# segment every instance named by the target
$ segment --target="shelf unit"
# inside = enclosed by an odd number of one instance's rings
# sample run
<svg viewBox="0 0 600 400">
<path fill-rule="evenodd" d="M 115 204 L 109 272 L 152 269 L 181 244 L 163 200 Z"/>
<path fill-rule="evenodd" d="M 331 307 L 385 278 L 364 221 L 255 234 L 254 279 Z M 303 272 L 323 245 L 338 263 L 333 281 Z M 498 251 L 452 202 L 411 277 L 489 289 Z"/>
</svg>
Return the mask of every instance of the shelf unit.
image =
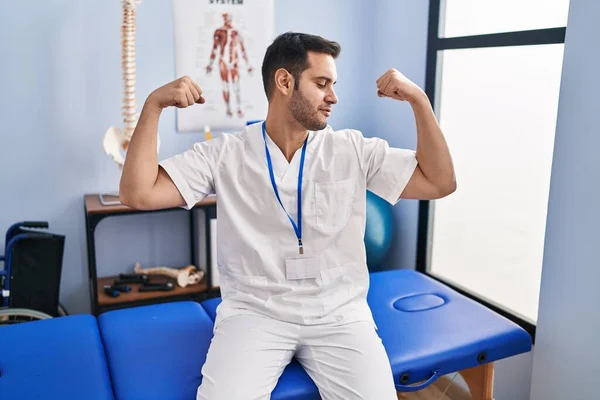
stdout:
<svg viewBox="0 0 600 400">
<path fill-rule="evenodd" d="M 106 294 L 103 289 L 105 285 L 111 285 L 119 276 L 98 276 L 96 260 L 95 231 L 99 223 L 107 217 L 115 217 L 132 214 L 144 214 L 160 212 L 182 211 L 182 208 L 173 208 L 161 210 L 135 210 L 121 204 L 113 205 L 103 205 L 100 201 L 99 194 L 85 194 L 84 199 L 89 285 L 91 306 L 91 313 L 96 316 L 108 310 L 179 300 L 194 300 L 199 301 L 220 295 L 218 286 L 212 284 L 211 267 L 212 263 L 211 238 L 213 234 L 210 221 L 216 218 L 216 196 L 210 196 L 198 203 L 193 209 L 188 211 L 190 217 L 191 251 L 191 264 L 198 260 L 202 260 L 200 267 L 205 267 L 205 276 L 200 283 L 181 288 L 171 278 L 159 276 L 148 276 L 151 282 L 161 283 L 169 281 L 174 283 L 174 289 L 169 291 L 138 292 L 140 284 L 129 284 L 131 291 L 122 293 L 117 297 L 113 297 Z M 198 220 L 193 214 L 199 210 L 204 212 L 203 226 L 196 226 Z M 104 199 L 110 201 L 118 201 L 117 197 L 103 195 Z M 203 250 L 198 247 L 198 236 L 203 242 Z M 203 254 L 196 254 L 196 251 L 203 251 Z"/>
</svg>

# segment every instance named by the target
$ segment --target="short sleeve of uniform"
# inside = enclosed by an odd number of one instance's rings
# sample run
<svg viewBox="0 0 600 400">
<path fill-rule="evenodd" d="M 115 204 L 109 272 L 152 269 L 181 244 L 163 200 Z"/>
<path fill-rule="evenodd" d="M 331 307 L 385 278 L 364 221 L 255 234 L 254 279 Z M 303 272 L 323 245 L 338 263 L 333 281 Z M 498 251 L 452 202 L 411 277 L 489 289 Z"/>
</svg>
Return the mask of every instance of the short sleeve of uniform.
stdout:
<svg viewBox="0 0 600 400">
<path fill-rule="evenodd" d="M 185 208 L 189 209 L 193 208 L 195 204 L 206 197 L 207 195 L 214 194 L 214 171 L 216 170 L 223 144 L 221 137 L 210 140 L 194 144 L 190 149 L 184 152 L 168 158 L 158 164 L 167 172 L 184 199 L 186 204 Z"/>
<path fill-rule="evenodd" d="M 367 189 L 381 197 L 391 204 L 396 204 L 399 200 L 401 194 L 408 183 L 417 165 L 416 152 L 413 150 L 390 147 L 386 140 L 379 138 L 365 138 L 359 131 L 354 131 L 352 135 L 366 176 L 367 184 Z"/>
</svg>

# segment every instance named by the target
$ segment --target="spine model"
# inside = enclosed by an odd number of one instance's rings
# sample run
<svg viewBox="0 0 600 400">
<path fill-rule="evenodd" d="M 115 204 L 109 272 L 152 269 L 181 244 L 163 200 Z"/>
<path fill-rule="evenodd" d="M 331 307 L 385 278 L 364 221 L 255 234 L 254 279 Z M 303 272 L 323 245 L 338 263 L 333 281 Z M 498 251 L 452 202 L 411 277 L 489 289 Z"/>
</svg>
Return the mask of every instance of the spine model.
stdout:
<svg viewBox="0 0 600 400">
<path fill-rule="evenodd" d="M 116 127 L 111 127 L 106 131 L 103 143 L 104 151 L 108 155 L 122 168 L 125 160 L 125 154 L 138 121 L 139 115 L 137 112 L 136 89 L 136 56 L 135 52 L 136 16 L 137 8 L 142 0 L 122 0 L 121 50 L 121 63 L 123 86 L 124 91 L 123 96 L 122 113 L 123 119 L 123 129 Z M 160 138 L 158 138 L 158 147 L 160 147 Z"/>
<path fill-rule="evenodd" d="M 123 21 L 121 33 L 122 55 L 122 70 L 124 86 L 123 109 L 124 132 L 122 145 L 124 150 L 126 150 L 138 120 L 135 88 L 136 80 L 135 45 L 136 19 L 136 4 L 135 0 L 123 0 Z"/>
</svg>

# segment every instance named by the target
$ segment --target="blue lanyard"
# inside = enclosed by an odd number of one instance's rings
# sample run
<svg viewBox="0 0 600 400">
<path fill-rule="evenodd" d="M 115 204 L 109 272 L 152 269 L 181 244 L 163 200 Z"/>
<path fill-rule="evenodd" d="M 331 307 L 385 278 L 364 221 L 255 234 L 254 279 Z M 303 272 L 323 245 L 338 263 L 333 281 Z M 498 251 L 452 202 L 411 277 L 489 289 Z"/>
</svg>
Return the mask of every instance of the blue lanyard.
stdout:
<svg viewBox="0 0 600 400">
<path fill-rule="evenodd" d="M 299 254 L 303 254 L 301 215 L 301 209 L 302 203 L 301 199 L 302 187 L 302 180 L 305 157 L 308 136 L 305 140 L 302 148 L 301 159 L 299 167 L 297 197 L 298 195 L 297 206 L 297 215 L 298 223 L 297 225 L 286 210 L 280 198 L 274 176 L 273 168 L 269 150 L 268 149 L 266 138 L 265 122 L 262 123 L 262 131 L 265 147 L 266 156 L 271 182 L 276 196 L 282 208 L 288 217 L 293 227 L 298 239 L 299 250 Z"/>
</svg>

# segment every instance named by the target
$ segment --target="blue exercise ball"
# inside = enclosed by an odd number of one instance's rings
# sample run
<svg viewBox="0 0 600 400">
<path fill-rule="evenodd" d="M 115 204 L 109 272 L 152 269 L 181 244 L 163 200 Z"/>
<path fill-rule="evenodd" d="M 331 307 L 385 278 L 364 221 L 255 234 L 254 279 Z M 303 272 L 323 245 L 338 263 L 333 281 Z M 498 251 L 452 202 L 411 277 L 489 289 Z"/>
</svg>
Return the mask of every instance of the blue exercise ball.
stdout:
<svg viewBox="0 0 600 400">
<path fill-rule="evenodd" d="M 381 269 L 383 261 L 389 250 L 393 239 L 394 229 L 394 222 L 392 205 L 380 197 L 367 190 L 366 220 L 365 243 L 368 269 L 371 273 Z"/>
</svg>

